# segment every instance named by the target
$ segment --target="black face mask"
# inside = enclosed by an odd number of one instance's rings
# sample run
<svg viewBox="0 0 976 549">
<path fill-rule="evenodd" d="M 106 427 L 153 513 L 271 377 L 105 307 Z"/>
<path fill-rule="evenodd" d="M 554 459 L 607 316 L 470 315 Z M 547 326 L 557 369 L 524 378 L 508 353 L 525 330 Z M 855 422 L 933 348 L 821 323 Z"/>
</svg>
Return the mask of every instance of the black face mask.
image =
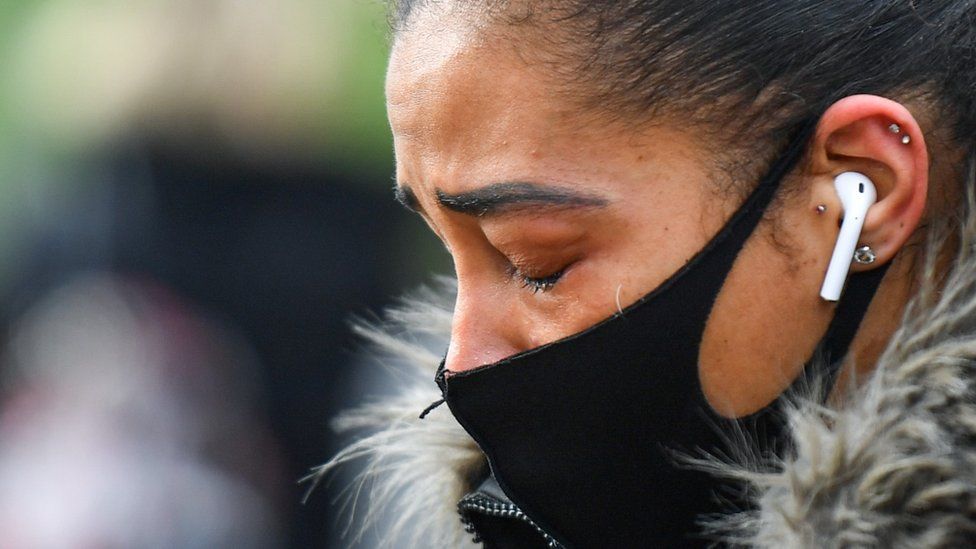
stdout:
<svg viewBox="0 0 976 549">
<path fill-rule="evenodd" d="M 720 232 L 687 264 L 657 288 L 626 309 L 580 333 L 479 368 L 444 376 L 443 363 L 436 379 L 453 414 L 484 452 L 494 476 L 506 495 L 543 530 L 567 547 L 621 547 L 695 544 L 696 517 L 718 510 L 716 494 L 735 501 L 736 496 L 708 474 L 677 465 L 672 451 L 691 453 L 701 450 L 719 451 L 727 446 L 721 433 L 734 423 L 713 413 L 702 393 L 698 373 L 699 346 L 711 308 L 742 246 L 753 232 L 782 179 L 799 159 L 815 124 L 806 123 L 761 183 Z M 830 357 L 842 359 L 885 269 L 878 269 L 853 276 L 820 348 Z M 781 428 L 774 405 L 737 421 L 737 429 L 752 431 L 760 441 L 775 441 Z"/>
</svg>

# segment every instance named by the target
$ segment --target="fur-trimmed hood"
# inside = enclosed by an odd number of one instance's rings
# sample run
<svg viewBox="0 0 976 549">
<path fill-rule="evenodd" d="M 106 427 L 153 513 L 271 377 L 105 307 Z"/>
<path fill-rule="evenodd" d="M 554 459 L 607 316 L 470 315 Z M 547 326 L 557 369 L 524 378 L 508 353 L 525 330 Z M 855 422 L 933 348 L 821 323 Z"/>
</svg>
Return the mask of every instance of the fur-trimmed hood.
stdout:
<svg viewBox="0 0 976 549">
<path fill-rule="evenodd" d="M 792 446 L 787 455 L 757 458 L 746 446 L 730 450 L 729 455 L 746 456 L 735 461 L 694 460 L 692 464 L 722 476 L 738 479 L 753 493 L 757 510 L 708 519 L 705 527 L 731 544 L 771 548 L 830 547 L 969 547 L 976 539 L 976 264 L 976 225 L 970 221 L 962 230 L 960 250 L 950 273 L 936 273 L 934 260 L 922 267 L 925 281 L 872 375 L 836 408 L 826 408 L 813 399 L 795 395 L 787 412 Z M 456 503 L 472 486 L 473 476 L 485 466 L 481 452 L 444 405 L 421 420 L 418 414 L 441 396 L 432 378 L 448 341 L 454 286 L 451 280 L 441 280 L 436 289 L 425 291 L 388 312 L 384 324 L 356 326 L 357 331 L 374 344 L 400 385 L 399 394 L 347 412 L 334 422 L 337 429 L 364 434 L 309 477 L 317 480 L 343 464 L 360 461 L 361 468 L 350 494 L 367 488 L 368 503 L 354 520 L 363 532 L 374 527 L 389 547 L 462 547 L 475 546 L 457 518 Z"/>
</svg>

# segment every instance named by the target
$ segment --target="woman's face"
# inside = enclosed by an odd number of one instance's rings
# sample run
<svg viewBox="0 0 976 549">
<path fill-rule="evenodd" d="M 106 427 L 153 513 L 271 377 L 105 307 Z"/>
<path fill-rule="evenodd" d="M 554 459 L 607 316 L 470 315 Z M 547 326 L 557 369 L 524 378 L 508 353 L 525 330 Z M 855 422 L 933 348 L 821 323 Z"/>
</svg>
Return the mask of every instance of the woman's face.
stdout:
<svg viewBox="0 0 976 549">
<path fill-rule="evenodd" d="M 399 37 L 392 52 L 387 84 L 388 111 L 394 137 L 398 193 L 402 201 L 422 216 L 452 254 L 459 285 L 446 369 L 464 371 L 579 332 L 629 304 L 656 287 L 700 250 L 742 202 L 740 194 L 720 191 L 727 180 L 695 131 L 661 123 L 642 130 L 582 120 L 577 110 L 556 95 L 546 73 L 522 61 L 513 51 L 478 41 L 477 34 L 461 27 L 424 29 L 422 25 Z M 728 352 L 748 350 L 752 360 L 772 352 L 779 361 L 810 353 L 823 331 L 804 329 L 829 322 L 829 310 L 817 298 L 820 256 L 781 253 L 773 239 L 757 234 L 747 244 L 716 303 L 702 347 L 702 363 L 715 366 L 699 370 L 707 393 L 730 386 L 730 378 L 742 377 L 725 356 Z M 787 242 L 808 223 L 817 204 L 806 205 L 802 197 L 797 200 L 802 216 L 785 207 L 777 225 L 788 227 L 775 241 Z M 765 335 L 796 339 L 799 349 L 767 349 Z M 780 387 L 761 388 L 762 383 L 752 383 L 753 401 L 774 397 Z M 805 286 L 808 296 L 794 297 L 782 282 Z M 781 311 L 785 299 L 791 299 L 796 308 Z M 766 222 L 756 233 L 766 233 Z M 808 313 L 796 312 L 808 304 Z"/>
</svg>

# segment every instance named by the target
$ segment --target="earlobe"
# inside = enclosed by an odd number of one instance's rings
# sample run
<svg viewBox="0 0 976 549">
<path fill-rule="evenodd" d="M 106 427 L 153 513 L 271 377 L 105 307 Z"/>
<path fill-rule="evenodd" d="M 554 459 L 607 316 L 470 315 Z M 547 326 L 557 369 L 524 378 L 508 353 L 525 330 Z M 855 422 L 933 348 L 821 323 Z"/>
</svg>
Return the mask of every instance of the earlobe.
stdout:
<svg viewBox="0 0 976 549">
<path fill-rule="evenodd" d="M 810 151 L 811 169 L 831 180 L 842 172 L 859 172 L 872 181 L 877 191 L 877 202 L 868 209 L 857 247 L 868 245 L 874 255 L 874 262 L 855 263 L 851 270 L 863 270 L 875 268 L 892 260 L 918 226 L 926 203 L 929 164 L 923 135 L 917 121 L 904 106 L 886 98 L 868 95 L 858 95 L 845 98 L 833 104 L 822 116 Z M 841 206 L 836 197 L 831 197 L 837 207 Z"/>
</svg>

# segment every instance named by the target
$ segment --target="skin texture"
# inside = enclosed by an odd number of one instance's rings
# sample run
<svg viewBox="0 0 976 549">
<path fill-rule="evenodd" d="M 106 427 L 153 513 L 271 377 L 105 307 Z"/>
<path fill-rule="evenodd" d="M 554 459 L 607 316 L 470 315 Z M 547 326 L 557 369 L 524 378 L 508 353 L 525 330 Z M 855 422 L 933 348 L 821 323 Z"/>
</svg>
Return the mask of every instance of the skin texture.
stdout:
<svg viewBox="0 0 976 549">
<path fill-rule="evenodd" d="M 446 369 L 461 372 L 579 332 L 650 292 L 694 256 L 725 223 L 744 198 L 716 191 L 731 181 L 713 154 L 722 144 L 702 141 L 704 133 L 663 120 L 637 129 L 586 119 L 553 92 L 551 76 L 478 28 L 431 17 L 420 17 L 394 43 L 387 79 L 388 112 L 394 137 L 397 179 L 402 199 L 421 215 L 453 256 L 459 287 Z M 922 130 L 908 108 L 877 96 L 852 96 L 835 103 L 823 116 L 804 162 L 785 184 L 796 189 L 778 204 L 775 219 L 765 219 L 741 252 L 717 300 L 703 338 L 699 372 L 705 396 L 716 411 L 731 418 L 761 409 L 784 390 L 801 369 L 833 317 L 834 305 L 820 299 L 819 290 L 843 212 L 833 188 L 833 177 L 844 171 L 861 171 L 875 182 L 880 200 L 868 213 L 861 240 L 873 246 L 879 260 L 868 269 L 894 261 L 852 347 L 850 368 L 872 362 L 890 335 L 911 288 L 911 260 L 899 252 L 912 237 L 925 211 L 929 164 Z M 900 124 L 899 136 L 888 131 L 890 123 Z M 911 135 L 908 146 L 899 139 Z"/>
</svg>

